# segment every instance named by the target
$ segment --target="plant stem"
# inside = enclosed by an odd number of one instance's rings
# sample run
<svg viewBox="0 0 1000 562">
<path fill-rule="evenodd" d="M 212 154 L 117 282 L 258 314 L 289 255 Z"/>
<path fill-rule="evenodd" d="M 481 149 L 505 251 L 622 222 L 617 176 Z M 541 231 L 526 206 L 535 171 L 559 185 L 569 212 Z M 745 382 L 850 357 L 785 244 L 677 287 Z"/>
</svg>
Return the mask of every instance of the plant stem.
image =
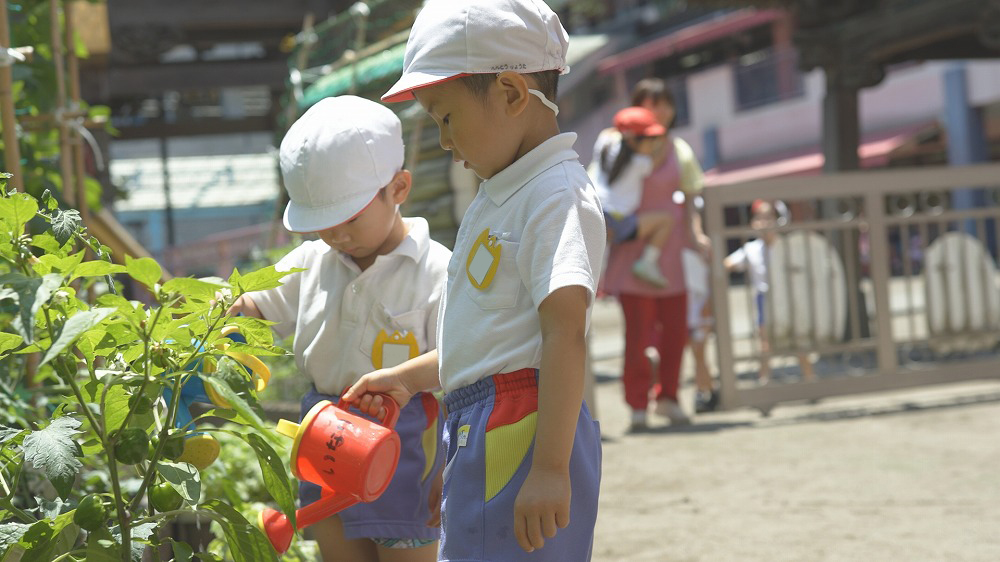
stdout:
<svg viewBox="0 0 1000 562">
<path fill-rule="evenodd" d="M 8 498 L 4 498 L 0 500 L 0 506 L 12 513 L 24 523 L 29 524 L 35 523 L 37 520 L 19 508 L 13 505 L 12 501 Z"/>
</svg>

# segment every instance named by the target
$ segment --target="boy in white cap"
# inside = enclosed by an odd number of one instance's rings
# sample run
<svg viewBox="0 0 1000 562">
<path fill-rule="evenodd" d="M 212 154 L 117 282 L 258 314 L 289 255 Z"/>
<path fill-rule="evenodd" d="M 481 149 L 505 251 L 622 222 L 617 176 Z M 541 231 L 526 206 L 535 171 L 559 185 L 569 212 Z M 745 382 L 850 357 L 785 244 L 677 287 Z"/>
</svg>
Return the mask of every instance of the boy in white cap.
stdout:
<svg viewBox="0 0 1000 562">
<path fill-rule="evenodd" d="M 605 246 L 605 225 L 598 197 L 573 147 L 576 134 L 559 134 L 554 100 L 558 75 L 566 71 L 567 36 L 556 15 L 540 0 L 429 0 L 415 20 L 407 44 L 402 77 L 382 99 L 388 102 L 415 98 L 440 127 L 440 144 L 484 180 L 461 225 L 449 267 L 448 287 L 439 328 L 439 349 L 402 365 L 368 374 L 344 395 L 368 412 L 380 412 L 383 398 L 370 392 L 385 392 L 400 402 L 422 390 L 442 386 L 446 393 L 446 460 L 440 560 L 590 560 L 600 479 L 601 448 L 599 430 L 583 403 L 586 333 Z"/>
<path fill-rule="evenodd" d="M 279 158 L 284 183 L 290 199 L 284 214 L 284 226 L 291 231 L 316 233 L 321 240 L 305 241 L 278 262 L 277 270 L 306 269 L 286 276 L 282 287 L 243 295 L 229 310 L 277 322 L 272 329 L 283 338 L 293 333 L 297 367 L 312 380 L 313 387 L 301 401 L 302 417 L 320 400 L 336 400 L 338 394 L 374 368 L 390 367 L 435 348 L 439 305 L 444 293 L 449 250 L 429 238 L 428 224 L 423 218 L 403 218 L 397 209 L 411 191 L 411 174 L 403 168 L 404 154 L 400 121 L 390 109 L 372 101 L 350 95 L 321 100 L 291 126 L 280 145 Z M 436 559 L 440 502 L 440 412 L 435 397 L 423 392 L 403 408 L 395 427 L 403 445 L 398 467 L 386 491 L 373 503 L 356 505 L 311 527 L 325 561 L 426 561 Z M 320 487 L 304 482 L 300 486 L 300 501 L 304 506 L 319 499 Z"/>
</svg>

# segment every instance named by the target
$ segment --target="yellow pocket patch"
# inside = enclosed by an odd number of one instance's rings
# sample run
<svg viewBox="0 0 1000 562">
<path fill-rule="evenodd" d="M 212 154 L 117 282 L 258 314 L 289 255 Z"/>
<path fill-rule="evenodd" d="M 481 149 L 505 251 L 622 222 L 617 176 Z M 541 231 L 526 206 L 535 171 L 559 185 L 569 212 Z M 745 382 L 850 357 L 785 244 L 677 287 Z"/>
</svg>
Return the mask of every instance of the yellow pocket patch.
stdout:
<svg viewBox="0 0 1000 562">
<path fill-rule="evenodd" d="M 485 439 L 485 471 L 486 477 L 485 500 L 489 501 L 494 497 L 508 484 L 523 461 L 534 440 L 536 429 L 537 412 L 532 412 L 518 421 L 510 424 L 497 427 L 486 432 Z"/>
<path fill-rule="evenodd" d="M 490 235 L 488 227 L 479 236 L 473 245 L 467 259 L 467 274 L 472 285 L 478 289 L 483 290 L 489 287 L 497 271 L 501 256 L 502 246 L 498 241 L 497 237 Z"/>
</svg>

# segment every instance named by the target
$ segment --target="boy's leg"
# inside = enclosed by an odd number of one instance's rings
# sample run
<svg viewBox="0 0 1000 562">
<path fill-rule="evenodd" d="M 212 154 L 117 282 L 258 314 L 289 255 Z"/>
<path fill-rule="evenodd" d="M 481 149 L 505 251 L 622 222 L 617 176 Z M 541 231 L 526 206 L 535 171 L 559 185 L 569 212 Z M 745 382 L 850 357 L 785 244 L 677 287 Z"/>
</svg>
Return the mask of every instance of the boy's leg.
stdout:
<svg viewBox="0 0 1000 562">
<path fill-rule="evenodd" d="M 439 561 L 515 560 L 538 561 L 586 561 L 590 559 L 597 512 L 601 455 L 599 426 L 590 417 L 585 405 L 581 404 L 570 462 L 572 494 L 569 526 L 559 530 L 554 538 L 546 539 L 544 547 L 529 554 L 520 548 L 514 532 L 514 502 L 531 466 L 537 409 L 536 370 L 528 369 L 489 378 L 449 394 L 446 398 L 449 411 L 445 441 L 448 445 L 442 513 L 442 534 Z"/>
<path fill-rule="evenodd" d="M 309 531 L 319 547 L 323 562 L 379 562 L 379 557 L 374 543 L 368 539 L 345 539 L 343 526 L 339 517 L 335 515 L 310 526 Z"/>
<path fill-rule="evenodd" d="M 431 544 L 425 546 L 414 548 L 393 548 L 380 545 L 376 546 L 378 562 L 432 562 L 437 560 L 438 546 L 438 542 L 436 541 Z"/>
</svg>

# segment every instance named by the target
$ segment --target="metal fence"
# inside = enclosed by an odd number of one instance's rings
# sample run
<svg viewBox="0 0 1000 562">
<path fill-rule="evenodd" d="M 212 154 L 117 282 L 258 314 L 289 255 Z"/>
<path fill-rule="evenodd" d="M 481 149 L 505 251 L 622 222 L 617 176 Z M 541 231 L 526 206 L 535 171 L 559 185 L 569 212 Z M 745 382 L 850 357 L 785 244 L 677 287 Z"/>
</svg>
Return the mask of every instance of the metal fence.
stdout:
<svg viewBox="0 0 1000 562">
<path fill-rule="evenodd" d="M 963 167 L 943 167 L 844 173 L 813 177 L 784 178 L 708 188 L 705 193 L 706 228 L 713 240 L 712 285 L 723 408 L 754 407 L 766 413 L 777 403 L 973 379 L 1000 378 L 1000 275 L 997 270 L 1000 229 L 1000 164 Z M 772 239 L 762 250 L 765 278 L 730 273 L 723 265 L 725 257 L 753 240 Z M 750 206 L 757 199 L 783 202 L 789 211 L 770 224 L 751 220 Z"/>
</svg>

